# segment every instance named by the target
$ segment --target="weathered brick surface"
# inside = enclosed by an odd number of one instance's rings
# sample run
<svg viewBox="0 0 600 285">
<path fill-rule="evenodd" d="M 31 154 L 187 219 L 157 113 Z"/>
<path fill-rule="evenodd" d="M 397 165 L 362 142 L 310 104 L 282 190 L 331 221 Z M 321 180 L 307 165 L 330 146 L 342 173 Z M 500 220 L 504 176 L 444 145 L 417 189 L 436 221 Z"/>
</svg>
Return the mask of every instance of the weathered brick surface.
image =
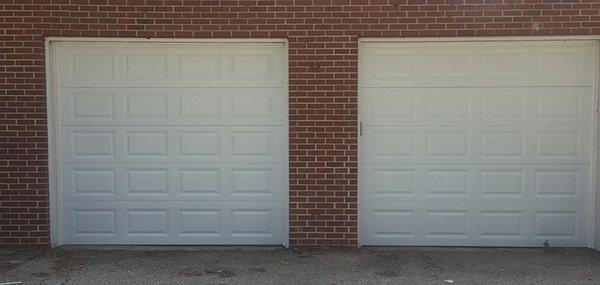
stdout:
<svg viewBox="0 0 600 285">
<path fill-rule="evenodd" d="M 600 0 L 221 0 L 0 0 L 0 247 L 47 247 L 49 243 L 48 186 L 44 38 L 51 36 L 78 37 L 224 38 L 285 38 L 289 39 L 290 111 L 290 205 L 291 243 L 317 245 L 355 245 L 357 241 L 357 48 L 359 37 L 443 37 L 586 35 L 600 35 Z"/>
</svg>

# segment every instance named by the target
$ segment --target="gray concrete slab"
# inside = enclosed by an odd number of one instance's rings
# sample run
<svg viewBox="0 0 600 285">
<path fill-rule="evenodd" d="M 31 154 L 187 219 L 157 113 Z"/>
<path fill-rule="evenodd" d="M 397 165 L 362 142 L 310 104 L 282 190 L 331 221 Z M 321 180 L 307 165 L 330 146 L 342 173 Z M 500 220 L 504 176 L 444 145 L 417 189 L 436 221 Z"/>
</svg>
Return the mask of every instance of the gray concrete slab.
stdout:
<svg viewBox="0 0 600 285">
<path fill-rule="evenodd" d="M 570 249 L 556 248 L 534 249 L 454 248 L 376 248 L 312 250 L 308 249 L 257 248 L 231 247 L 226 248 L 168 247 L 138 247 L 84 248 L 73 247 L 33 252 L 0 252 L 0 284 L 6 282 L 21 282 L 25 284 L 600 284 L 600 253 L 589 249 Z"/>
</svg>

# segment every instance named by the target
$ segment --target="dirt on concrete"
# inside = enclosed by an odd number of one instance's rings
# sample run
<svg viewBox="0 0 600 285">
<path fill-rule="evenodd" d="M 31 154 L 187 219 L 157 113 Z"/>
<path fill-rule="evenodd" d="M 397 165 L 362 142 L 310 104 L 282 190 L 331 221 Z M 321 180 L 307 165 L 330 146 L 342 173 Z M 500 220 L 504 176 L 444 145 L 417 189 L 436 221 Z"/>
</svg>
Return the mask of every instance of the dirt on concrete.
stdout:
<svg viewBox="0 0 600 285">
<path fill-rule="evenodd" d="M 352 249 L 266 248 L 192 248 L 164 247 L 124 248 L 82 248 L 72 247 L 30 252 L 0 252 L 0 283 L 17 282 L 24 284 L 560 284 L 600 284 L 600 253 L 589 249 L 574 249 L 552 248 L 541 249 L 455 248 L 396 248 L 392 247 Z"/>
<path fill-rule="evenodd" d="M 0 249 L 0 276 L 6 272 L 11 270 L 27 262 L 33 258 L 38 255 L 43 255 L 46 253 L 43 251 L 18 251 L 14 250 Z M 0 279 L 0 284 L 2 283 Z"/>
</svg>

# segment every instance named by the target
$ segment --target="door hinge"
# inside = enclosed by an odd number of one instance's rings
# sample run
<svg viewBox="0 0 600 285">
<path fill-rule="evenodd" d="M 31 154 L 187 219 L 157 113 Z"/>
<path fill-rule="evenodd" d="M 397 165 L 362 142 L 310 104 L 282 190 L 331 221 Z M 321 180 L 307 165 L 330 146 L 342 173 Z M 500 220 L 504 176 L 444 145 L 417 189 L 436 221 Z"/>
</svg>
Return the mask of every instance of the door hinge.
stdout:
<svg viewBox="0 0 600 285">
<path fill-rule="evenodd" d="M 358 127 L 359 135 L 362 136 L 363 132 L 363 128 L 362 123 L 360 120 L 358 123 Z"/>
</svg>

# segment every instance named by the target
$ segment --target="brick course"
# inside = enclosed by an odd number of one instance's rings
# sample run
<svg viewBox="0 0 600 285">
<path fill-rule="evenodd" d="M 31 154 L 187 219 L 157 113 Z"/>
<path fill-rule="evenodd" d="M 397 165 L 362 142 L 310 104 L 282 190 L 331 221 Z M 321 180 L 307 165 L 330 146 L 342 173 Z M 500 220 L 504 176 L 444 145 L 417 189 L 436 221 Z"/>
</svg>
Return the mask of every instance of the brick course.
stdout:
<svg viewBox="0 0 600 285">
<path fill-rule="evenodd" d="M 210 38 L 285 38 L 289 39 L 290 143 L 290 243 L 297 245 L 328 245 L 353 246 L 357 244 L 357 65 L 358 38 L 363 37 L 442 37 L 600 35 L 600 0 L 0 0 L 0 247 L 27 248 L 49 247 L 49 221 L 44 39 L 51 36 L 75 37 Z"/>
</svg>

